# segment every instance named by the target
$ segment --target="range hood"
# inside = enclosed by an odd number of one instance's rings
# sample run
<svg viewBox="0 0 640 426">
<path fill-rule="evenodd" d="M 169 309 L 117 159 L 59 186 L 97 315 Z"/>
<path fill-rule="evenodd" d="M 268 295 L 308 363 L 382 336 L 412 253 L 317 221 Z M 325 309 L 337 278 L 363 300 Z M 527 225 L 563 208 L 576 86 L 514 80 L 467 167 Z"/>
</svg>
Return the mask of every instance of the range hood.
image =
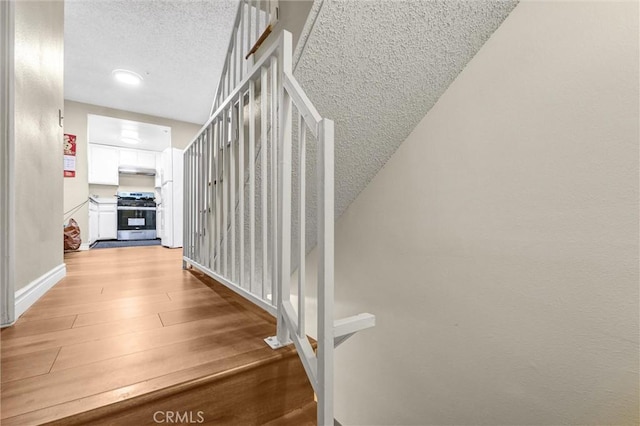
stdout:
<svg viewBox="0 0 640 426">
<path fill-rule="evenodd" d="M 139 175 L 150 176 L 156 176 L 156 170 L 151 168 L 146 168 L 134 166 L 120 166 L 117 171 L 121 174 Z"/>
</svg>

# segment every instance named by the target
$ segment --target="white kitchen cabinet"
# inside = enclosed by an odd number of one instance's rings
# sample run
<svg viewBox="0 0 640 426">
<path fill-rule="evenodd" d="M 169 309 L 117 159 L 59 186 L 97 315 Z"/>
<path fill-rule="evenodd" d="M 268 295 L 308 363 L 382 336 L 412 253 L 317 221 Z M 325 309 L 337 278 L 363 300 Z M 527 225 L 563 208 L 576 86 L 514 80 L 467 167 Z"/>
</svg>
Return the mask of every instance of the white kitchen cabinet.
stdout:
<svg viewBox="0 0 640 426">
<path fill-rule="evenodd" d="M 99 229 L 99 239 L 102 240 L 117 239 L 117 212 L 100 212 Z"/>
<path fill-rule="evenodd" d="M 117 208 L 116 204 L 99 204 L 99 226 L 98 239 L 102 240 L 115 239 L 117 238 Z"/>
<path fill-rule="evenodd" d="M 119 185 L 119 167 L 129 167 L 156 170 L 156 179 L 155 186 L 159 188 L 162 184 L 161 178 L 158 171 L 158 165 L 162 163 L 161 158 L 161 153 L 152 151 L 130 149 L 114 147 L 96 144 L 89 144 L 88 151 L 89 152 L 88 165 L 89 170 L 88 183 L 92 184 L 115 185 Z"/>
<path fill-rule="evenodd" d="M 89 205 L 89 245 L 93 244 L 98 238 L 99 234 L 99 218 L 98 203 L 91 198 Z"/>
<path fill-rule="evenodd" d="M 128 149 L 124 149 L 120 148 L 119 151 L 119 166 L 136 166 L 138 159 L 137 151 Z"/>
<path fill-rule="evenodd" d="M 108 240 L 117 238 L 117 202 L 116 198 L 100 198 L 90 197 L 89 204 L 89 244 L 92 244 L 98 240 Z"/>
<path fill-rule="evenodd" d="M 138 159 L 137 166 L 150 169 L 156 169 L 156 153 L 151 151 L 137 151 L 137 161 Z"/>
<path fill-rule="evenodd" d="M 125 166 L 143 168 L 152 169 L 156 169 L 156 157 L 157 153 L 152 151 L 139 150 L 123 148 L 119 148 L 119 166 Z"/>
<path fill-rule="evenodd" d="M 119 161 L 119 150 L 115 147 L 93 144 L 89 144 L 88 149 L 88 184 L 118 185 L 119 181 L 118 169 Z"/>
</svg>

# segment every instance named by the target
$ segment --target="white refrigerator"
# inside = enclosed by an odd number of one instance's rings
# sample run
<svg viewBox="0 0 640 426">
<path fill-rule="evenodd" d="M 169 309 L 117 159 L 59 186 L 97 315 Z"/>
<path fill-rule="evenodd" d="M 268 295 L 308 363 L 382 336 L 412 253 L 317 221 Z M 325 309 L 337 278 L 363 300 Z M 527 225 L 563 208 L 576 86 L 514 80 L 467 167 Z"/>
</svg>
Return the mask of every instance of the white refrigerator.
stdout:
<svg viewBox="0 0 640 426">
<path fill-rule="evenodd" d="M 175 148 L 166 148 L 162 154 L 161 183 L 161 212 L 160 216 L 161 240 L 163 246 L 174 248 L 182 247 L 183 241 L 183 151 Z"/>
</svg>

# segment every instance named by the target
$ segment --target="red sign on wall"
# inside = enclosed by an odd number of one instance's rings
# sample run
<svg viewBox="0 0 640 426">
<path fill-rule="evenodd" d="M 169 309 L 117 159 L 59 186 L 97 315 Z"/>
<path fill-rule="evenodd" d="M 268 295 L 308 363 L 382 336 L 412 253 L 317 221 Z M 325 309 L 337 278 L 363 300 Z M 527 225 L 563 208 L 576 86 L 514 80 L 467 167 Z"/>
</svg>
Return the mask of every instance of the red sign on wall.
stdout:
<svg viewBox="0 0 640 426">
<path fill-rule="evenodd" d="M 75 177 L 76 163 L 76 135 L 64 134 L 64 177 Z"/>
</svg>

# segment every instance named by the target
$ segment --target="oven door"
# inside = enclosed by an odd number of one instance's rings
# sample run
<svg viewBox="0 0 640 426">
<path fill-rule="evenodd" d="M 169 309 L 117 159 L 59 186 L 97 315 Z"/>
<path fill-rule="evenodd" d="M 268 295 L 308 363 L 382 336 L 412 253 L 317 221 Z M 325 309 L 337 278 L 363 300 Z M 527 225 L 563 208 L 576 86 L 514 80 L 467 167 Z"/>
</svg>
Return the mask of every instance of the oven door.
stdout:
<svg viewBox="0 0 640 426">
<path fill-rule="evenodd" d="M 156 207 L 139 207 L 117 206 L 118 215 L 118 240 L 131 240 L 154 239 L 157 237 L 156 226 Z"/>
</svg>

